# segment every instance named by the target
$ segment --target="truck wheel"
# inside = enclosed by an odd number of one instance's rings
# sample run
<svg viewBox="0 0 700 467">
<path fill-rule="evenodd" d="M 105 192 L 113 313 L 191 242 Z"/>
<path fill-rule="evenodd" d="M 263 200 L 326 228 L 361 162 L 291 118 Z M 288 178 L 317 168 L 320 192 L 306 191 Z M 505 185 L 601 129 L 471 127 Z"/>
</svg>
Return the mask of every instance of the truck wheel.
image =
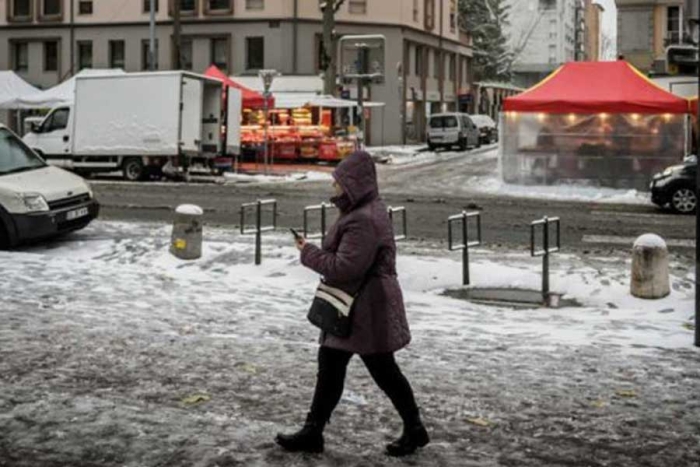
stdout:
<svg viewBox="0 0 700 467">
<path fill-rule="evenodd" d="M 143 163 L 140 158 L 127 158 L 123 163 L 122 167 L 124 179 L 130 181 L 139 181 L 144 177 L 145 171 Z"/>
<path fill-rule="evenodd" d="M 458 146 L 459 150 L 463 152 L 467 150 L 468 147 L 467 140 L 466 138 L 460 138 L 458 144 Z"/>
</svg>

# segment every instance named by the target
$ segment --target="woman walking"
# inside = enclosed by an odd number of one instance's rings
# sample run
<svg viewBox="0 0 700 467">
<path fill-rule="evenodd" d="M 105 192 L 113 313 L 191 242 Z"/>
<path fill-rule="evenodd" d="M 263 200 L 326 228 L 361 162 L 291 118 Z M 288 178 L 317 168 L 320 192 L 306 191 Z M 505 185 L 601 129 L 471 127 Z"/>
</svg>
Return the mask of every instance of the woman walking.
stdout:
<svg viewBox="0 0 700 467">
<path fill-rule="evenodd" d="M 421 421 L 411 386 L 399 368 L 393 354 L 407 345 L 411 338 L 406 318 L 402 294 L 396 275 L 395 259 L 396 251 L 392 224 L 385 205 L 379 197 L 375 166 L 370 156 L 364 152 L 356 152 L 339 164 L 333 174 L 335 195 L 331 200 L 340 211 L 340 216 L 329 232 L 320 248 L 306 242 L 301 238 L 297 240 L 302 264 L 322 275 L 326 284 L 357 296 L 351 316 L 351 334 L 344 339 L 322 331 L 318 356 L 318 374 L 311 408 L 302 429 L 294 434 L 278 434 L 276 440 L 286 451 L 323 452 L 324 444 L 323 431 L 342 395 L 347 366 L 353 355 L 358 354 L 376 383 L 387 395 L 402 418 L 404 427 L 401 437 L 386 446 L 387 455 L 403 457 L 428 444 L 429 437 Z"/>
</svg>

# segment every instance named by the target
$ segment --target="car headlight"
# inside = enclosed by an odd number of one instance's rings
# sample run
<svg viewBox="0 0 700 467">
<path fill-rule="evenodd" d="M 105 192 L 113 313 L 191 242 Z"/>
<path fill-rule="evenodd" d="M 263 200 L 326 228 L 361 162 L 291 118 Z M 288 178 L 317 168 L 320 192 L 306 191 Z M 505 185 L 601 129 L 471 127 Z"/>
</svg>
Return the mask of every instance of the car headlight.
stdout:
<svg viewBox="0 0 700 467">
<path fill-rule="evenodd" d="M 681 170 L 685 166 L 681 165 L 677 165 L 666 168 L 662 173 L 662 176 L 667 177 L 667 176 L 671 176 L 674 172 Z"/>
<path fill-rule="evenodd" d="M 49 207 L 44 197 L 40 194 L 30 193 L 20 195 L 25 206 L 29 212 L 44 212 L 49 211 Z"/>
</svg>

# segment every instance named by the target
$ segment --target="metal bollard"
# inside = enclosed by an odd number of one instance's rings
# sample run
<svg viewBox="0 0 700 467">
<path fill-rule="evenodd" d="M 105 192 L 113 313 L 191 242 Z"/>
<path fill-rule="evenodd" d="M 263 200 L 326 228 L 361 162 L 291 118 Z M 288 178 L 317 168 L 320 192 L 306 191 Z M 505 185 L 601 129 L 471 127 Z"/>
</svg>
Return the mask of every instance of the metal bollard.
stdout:
<svg viewBox="0 0 700 467">
<path fill-rule="evenodd" d="M 327 210 L 333 207 L 332 204 L 323 202 L 322 204 L 304 207 L 303 220 L 303 234 L 305 239 L 321 239 L 323 241 L 327 232 Z M 320 219 L 321 227 L 320 233 L 316 234 L 309 234 L 309 213 L 313 212 L 315 211 L 320 211 L 321 217 Z"/>
<path fill-rule="evenodd" d="M 402 229 L 402 233 L 394 236 L 394 241 L 399 241 L 407 239 L 407 222 L 406 207 L 394 207 L 388 206 L 388 212 L 393 228 L 394 220 L 394 213 L 400 213 L 402 218 L 401 221 Z"/>
<path fill-rule="evenodd" d="M 481 212 L 468 212 L 464 211 L 460 214 L 448 217 L 448 245 L 449 251 L 462 250 L 463 254 L 463 285 L 470 285 L 469 259 L 469 247 L 478 246 L 482 244 L 481 216 Z M 461 221 L 462 227 L 462 243 L 457 245 L 453 245 L 452 224 L 457 221 Z M 468 222 L 468 218 L 476 218 L 477 228 L 477 241 L 469 241 Z"/>
<path fill-rule="evenodd" d="M 240 227 L 242 235 L 255 233 L 256 236 L 255 243 L 255 264 L 260 265 L 262 260 L 261 249 L 262 233 L 275 230 L 277 223 L 277 202 L 274 198 L 267 200 L 258 200 L 255 202 L 242 204 L 240 212 Z M 262 212 L 264 206 L 272 206 L 272 225 L 262 226 Z M 251 208 L 255 208 L 255 227 L 252 229 L 246 229 L 246 214 Z"/>
<path fill-rule="evenodd" d="M 531 257 L 543 257 L 542 294 L 544 302 L 549 305 L 550 290 L 549 277 L 549 255 L 560 251 L 561 247 L 560 242 L 560 220 L 558 217 L 552 218 L 545 217 L 531 223 Z M 541 225 L 543 226 L 543 244 L 541 249 L 535 251 L 535 234 L 536 228 Z M 556 247 L 550 248 L 549 229 L 550 224 L 556 224 Z"/>
</svg>

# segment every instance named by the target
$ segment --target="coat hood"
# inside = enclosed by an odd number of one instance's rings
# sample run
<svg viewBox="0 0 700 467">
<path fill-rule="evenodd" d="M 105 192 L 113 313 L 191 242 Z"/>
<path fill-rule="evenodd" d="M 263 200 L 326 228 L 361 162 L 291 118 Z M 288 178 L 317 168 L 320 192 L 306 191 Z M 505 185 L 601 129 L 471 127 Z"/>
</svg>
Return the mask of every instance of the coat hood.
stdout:
<svg viewBox="0 0 700 467">
<path fill-rule="evenodd" d="M 333 172 L 333 177 L 342 188 L 347 195 L 350 201 L 350 209 L 354 208 L 378 197 L 378 187 L 375 164 L 371 157 L 367 152 L 361 151 L 357 151 L 341 162 Z"/>
</svg>

